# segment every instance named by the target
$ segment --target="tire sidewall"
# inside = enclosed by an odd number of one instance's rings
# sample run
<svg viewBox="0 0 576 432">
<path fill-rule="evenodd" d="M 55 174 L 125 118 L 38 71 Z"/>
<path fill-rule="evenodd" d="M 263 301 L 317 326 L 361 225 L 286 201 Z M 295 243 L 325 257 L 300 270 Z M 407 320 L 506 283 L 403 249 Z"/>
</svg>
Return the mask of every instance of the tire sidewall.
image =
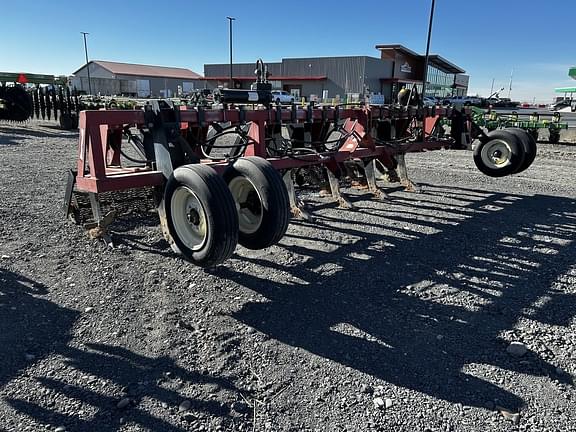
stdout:
<svg viewBox="0 0 576 432">
<path fill-rule="evenodd" d="M 212 193 L 209 189 L 203 178 L 196 172 L 185 167 L 181 167 L 174 170 L 173 174 L 167 183 L 165 193 L 165 202 L 166 216 L 169 230 L 176 245 L 183 254 L 194 261 L 201 261 L 206 258 L 208 252 L 212 246 L 214 241 L 214 217 L 209 204 L 213 201 Z M 176 231 L 174 225 L 172 216 L 171 199 L 176 189 L 181 186 L 187 186 L 192 190 L 202 204 L 206 219 L 207 229 L 206 240 L 202 248 L 196 251 L 192 251 L 175 235 Z"/>
<path fill-rule="evenodd" d="M 524 160 L 517 170 L 514 171 L 515 174 L 523 171 L 530 167 L 536 157 L 537 151 L 537 145 L 536 141 L 532 135 L 526 131 L 522 129 L 518 128 L 509 128 L 505 130 L 519 138 L 521 142 L 525 152 L 525 156 Z"/>
<path fill-rule="evenodd" d="M 474 161 L 479 170 L 490 177 L 503 177 L 514 173 L 523 164 L 525 157 L 525 151 L 520 139 L 515 135 L 504 130 L 498 130 L 489 133 L 488 138 L 475 148 L 474 153 Z M 500 139 L 506 141 L 511 153 L 510 158 L 510 164 L 503 167 L 495 169 L 485 165 L 481 155 L 483 147 L 495 139 Z"/>
<path fill-rule="evenodd" d="M 213 168 L 200 164 L 184 165 L 176 169 L 168 181 L 164 193 L 164 207 L 168 231 L 177 249 L 188 259 L 198 265 L 206 267 L 212 266 L 220 263 L 229 257 L 233 252 L 238 239 L 238 219 L 233 199 L 224 181 Z M 199 250 L 191 250 L 179 239 L 173 223 L 171 201 L 174 193 L 179 186 L 187 186 L 192 190 L 202 205 L 204 211 L 207 232 L 205 242 Z"/>
<path fill-rule="evenodd" d="M 244 157 L 236 160 L 232 165 L 228 167 L 223 176 L 227 185 L 236 177 L 242 176 L 252 183 L 258 194 L 262 210 L 262 220 L 260 225 L 254 233 L 247 233 L 239 232 L 239 243 L 250 249 L 260 249 L 270 246 L 278 241 L 285 233 L 288 225 L 289 213 L 289 207 L 288 194 L 281 176 L 269 162 L 259 157 Z"/>
</svg>

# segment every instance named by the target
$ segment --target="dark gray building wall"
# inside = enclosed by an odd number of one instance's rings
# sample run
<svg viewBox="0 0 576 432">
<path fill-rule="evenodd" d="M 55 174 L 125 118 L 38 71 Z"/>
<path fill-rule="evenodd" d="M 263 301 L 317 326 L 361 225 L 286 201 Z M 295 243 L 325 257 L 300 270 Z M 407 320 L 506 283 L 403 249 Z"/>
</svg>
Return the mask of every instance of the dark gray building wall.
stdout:
<svg viewBox="0 0 576 432">
<path fill-rule="evenodd" d="M 230 74 L 230 64 L 204 64 L 204 77 L 228 77 Z M 233 63 L 233 76 L 253 76 L 256 78 L 255 72 L 256 68 L 256 63 Z M 282 63 L 266 63 L 270 74 L 278 76 L 282 74 Z"/>
<path fill-rule="evenodd" d="M 393 69 L 394 65 L 392 61 L 369 57 L 366 57 L 365 70 L 365 83 L 371 93 L 382 93 L 386 98 L 387 103 L 390 97 L 391 88 L 391 84 L 384 84 L 380 81 L 383 79 L 392 77 Z"/>
<path fill-rule="evenodd" d="M 298 76 L 303 77 L 326 76 L 328 80 L 322 81 L 302 81 L 302 95 L 316 94 L 322 96 L 322 90 L 328 90 L 329 97 L 333 97 L 338 94 L 343 97 L 346 93 L 361 93 L 363 86 L 363 82 L 365 61 L 365 57 L 361 56 L 356 56 L 352 57 L 337 57 L 315 58 L 283 59 L 283 76 Z"/>
<path fill-rule="evenodd" d="M 272 80 L 276 77 L 295 77 L 301 79 L 283 79 L 281 84 L 284 90 L 299 89 L 301 96 L 308 97 L 313 94 L 322 97 L 324 91 L 328 91 L 328 97 L 333 98 L 337 96 L 343 97 L 347 94 L 354 93 L 362 94 L 366 85 L 371 92 L 377 93 L 381 92 L 382 87 L 380 79 L 393 77 L 394 61 L 365 56 L 344 56 L 342 57 L 319 57 L 283 59 L 281 63 L 269 63 L 268 67 Z M 229 64 L 206 64 L 204 68 L 204 77 L 229 77 Z M 255 64 L 243 64 L 233 64 L 233 76 L 254 76 Z M 208 81 L 211 88 L 219 84 L 213 81 Z M 249 86 L 249 83 L 243 82 L 242 87 Z M 321 80 L 313 78 L 327 77 Z"/>
</svg>

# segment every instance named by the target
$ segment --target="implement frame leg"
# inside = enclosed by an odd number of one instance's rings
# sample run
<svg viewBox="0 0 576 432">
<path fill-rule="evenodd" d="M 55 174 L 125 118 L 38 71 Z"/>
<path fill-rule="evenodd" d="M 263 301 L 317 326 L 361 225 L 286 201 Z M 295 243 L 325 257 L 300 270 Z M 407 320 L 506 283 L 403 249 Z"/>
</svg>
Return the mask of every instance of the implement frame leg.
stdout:
<svg viewBox="0 0 576 432">
<path fill-rule="evenodd" d="M 331 192 L 332 196 L 336 201 L 340 208 L 351 209 L 355 209 L 355 206 L 342 195 L 340 189 L 339 180 L 332 171 L 328 168 L 326 168 L 328 178 Z"/>
<path fill-rule="evenodd" d="M 389 196 L 383 191 L 379 188 L 376 182 L 376 162 L 374 159 L 364 160 L 364 169 L 367 182 L 368 189 L 373 195 L 377 199 L 381 200 L 385 199 L 389 199 Z"/>
<path fill-rule="evenodd" d="M 419 193 L 422 191 L 421 188 L 408 177 L 407 169 L 405 159 L 405 154 L 397 154 L 396 158 L 398 165 L 397 169 L 401 184 L 405 187 L 405 191 L 410 192 Z"/>
<path fill-rule="evenodd" d="M 292 174 L 293 170 L 289 169 L 284 173 L 283 178 L 285 184 L 288 192 L 290 210 L 293 216 L 293 217 L 311 221 L 313 220 L 312 216 L 303 208 L 303 203 L 297 199 L 295 191 L 294 183 L 292 178 Z"/>
</svg>

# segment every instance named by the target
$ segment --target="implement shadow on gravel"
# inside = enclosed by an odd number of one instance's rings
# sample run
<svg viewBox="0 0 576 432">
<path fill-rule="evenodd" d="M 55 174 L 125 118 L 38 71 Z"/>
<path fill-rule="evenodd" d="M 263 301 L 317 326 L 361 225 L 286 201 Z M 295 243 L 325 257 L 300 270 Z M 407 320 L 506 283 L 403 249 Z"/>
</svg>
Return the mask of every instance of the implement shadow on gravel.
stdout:
<svg viewBox="0 0 576 432">
<path fill-rule="evenodd" d="M 61 307 L 41 297 L 49 293 L 47 287 L 20 275 L 0 267 L 0 390 L 18 376 L 32 377 L 36 385 L 29 388 L 27 400 L 4 397 L 4 401 L 16 411 L 33 419 L 40 424 L 65 425 L 69 430 L 110 432 L 119 430 L 124 420 L 155 431 L 179 431 L 183 429 L 156 416 L 149 403 L 142 405 L 142 401 L 151 401 L 159 410 L 162 402 L 174 407 L 185 399 L 190 399 L 192 412 L 205 413 L 224 418 L 230 415 L 228 407 L 217 401 L 183 397 L 175 388 L 185 383 L 194 384 L 212 384 L 224 389 L 236 390 L 233 384 L 226 380 L 181 368 L 170 357 L 145 357 L 121 347 L 99 344 L 86 344 L 81 349 L 68 346 L 72 339 L 71 330 L 80 315 L 78 311 Z M 86 419 L 76 415 L 64 413 L 52 404 L 48 406 L 45 394 L 59 394 L 59 399 L 74 400 L 76 405 L 88 411 L 96 409 L 95 414 Z M 44 375 L 42 367 L 35 369 L 34 364 L 49 356 L 56 356 L 55 363 L 61 358 L 64 366 L 56 369 L 49 377 Z M 115 397 L 111 397 L 98 386 L 102 382 L 116 387 L 119 391 Z M 118 409 L 116 405 L 123 396 L 129 396 L 133 402 L 126 410 Z M 171 415 L 171 420 L 176 421 L 179 415 Z M 121 392 L 122 387 L 127 390 L 127 394 Z"/>
<path fill-rule="evenodd" d="M 28 138 L 15 133 L 16 129 L 6 128 L 0 127 L 0 146 L 16 146 L 20 145 L 22 141 Z"/>
<path fill-rule="evenodd" d="M 131 424 L 146 428 L 145 430 L 175 432 L 184 430 L 173 422 L 180 423 L 177 406 L 185 399 L 191 400 L 191 413 L 202 412 L 221 417 L 229 416 L 229 408 L 218 401 L 197 399 L 182 396 L 176 389 L 188 384 L 215 384 L 222 388 L 235 390 L 235 386 L 228 381 L 220 378 L 189 371 L 178 366 L 168 357 L 148 357 L 137 354 L 121 347 L 99 344 L 88 344 L 85 349 L 67 348 L 62 354 L 66 359 L 67 368 L 91 377 L 94 382 L 87 380 L 58 379 L 53 376 L 37 378 L 38 384 L 47 390 L 86 404 L 97 411 L 88 419 L 73 415 L 67 415 L 29 401 L 9 399 L 8 403 L 15 409 L 33 418 L 41 424 L 65 425 L 69 430 L 111 432 L 121 429 L 123 424 Z M 97 380 L 111 383 L 125 390 L 114 397 L 102 394 L 98 389 Z M 169 412 L 167 408 L 160 408 L 161 403 L 165 403 L 172 407 L 176 407 L 176 412 L 169 416 L 173 423 L 153 415 L 155 410 Z M 119 409 L 116 404 L 123 397 L 130 397 L 131 403 L 127 408 Z"/>
<path fill-rule="evenodd" d="M 25 123 L 12 127 L 0 126 L 0 136 L 4 135 L 16 137 L 20 139 L 29 138 L 63 138 L 78 137 L 78 131 L 67 131 L 55 126 L 41 125 L 31 125 L 31 128 L 27 128 Z M 0 144 L 2 143 L 2 139 L 0 139 Z"/>
<path fill-rule="evenodd" d="M 13 127 L 0 125 L 0 146 L 17 146 L 23 144 L 20 142 L 36 138 L 73 138 L 79 135 L 77 131 L 73 133 L 61 130 L 60 133 L 56 133 L 49 130 L 44 130 L 30 129 L 26 128 L 26 124 L 18 124 Z"/>
<path fill-rule="evenodd" d="M 78 312 L 58 306 L 52 302 L 40 297 L 48 293 L 48 289 L 43 285 L 11 271 L 0 268 L 0 386 L 4 385 L 21 371 L 51 353 L 65 347 L 71 338 L 69 332 L 78 316 Z"/>
<path fill-rule="evenodd" d="M 302 255 L 305 262 L 292 267 L 283 266 L 265 258 L 241 258 L 261 266 L 259 273 L 250 274 L 221 269 L 219 274 L 265 296 L 269 302 L 246 303 L 233 317 L 271 337 L 402 387 L 455 403 L 483 407 L 488 400 L 517 410 L 525 403 L 521 397 L 493 383 L 486 377 L 466 372 L 462 369 L 471 364 L 485 364 L 534 376 L 549 376 L 560 381 L 570 382 L 567 378 L 556 375 L 555 368 L 532 350 L 520 360 L 507 355 L 502 333 L 510 333 L 519 319 L 529 319 L 555 325 L 568 325 L 575 312 L 576 297 L 553 289 L 554 283 L 576 263 L 573 243 L 576 238 L 576 203 L 574 199 L 546 196 L 523 196 L 429 185 L 425 194 L 413 195 L 403 194 L 387 204 L 367 204 L 359 210 L 370 215 L 370 223 L 356 222 L 355 214 L 334 210 L 320 213 L 308 240 L 290 233 L 281 244 L 291 253 Z M 266 268 L 285 272 L 285 283 L 272 283 L 265 279 Z M 342 232 L 358 239 L 353 244 L 342 244 Z M 429 209 L 437 209 L 434 216 L 428 215 Z M 384 224 L 386 229 L 373 233 Z M 348 216 L 351 222 L 340 221 Z"/>
</svg>

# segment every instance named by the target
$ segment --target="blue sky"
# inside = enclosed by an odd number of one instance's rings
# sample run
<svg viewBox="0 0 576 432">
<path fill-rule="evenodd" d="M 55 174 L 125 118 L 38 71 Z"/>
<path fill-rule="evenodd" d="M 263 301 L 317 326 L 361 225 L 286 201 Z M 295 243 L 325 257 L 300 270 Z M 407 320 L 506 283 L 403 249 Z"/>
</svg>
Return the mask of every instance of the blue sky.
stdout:
<svg viewBox="0 0 576 432">
<path fill-rule="evenodd" d="M 25 72 L 69 75 L 84 63 L 84 47 L 80 31 L 89 32 L 88 41 L 89 57 L 95 59 L 183 67 L 202 73 L 204 63 L 228 63 L 228 15 L 236 17 L 234 24 L 234 61 L 253 62 L 259 57 L 269 62 L 291 57 L 357 55 L 379 56 L 375 44 L 398 43 L 424 54 L 430 0 L 379 1 L 367 0 L 355 3 L 335 0 L 327 2 L 293 0 L 289 2 L 251 1 L 153 1 L 105 0 L 86 2 L 62 0 L 25 2 L 4 0 L 2 10 L 0 71 Z M 506 87 L 503 96 L 507 96 L 510 73 L 514 69 L 512 98 L 525 101 L 551 101 L 554 87 L 576 86 L 576 82 L 567 76 L 568 68 L 576 64 L 576 0 L 549 0 L 545 2 L 526 0 L 437 0 L 431 50 L 465 69 L 470 76 L 470 94 L 488 95 L 494 77 L 495 88 Z"/>
</svg>

